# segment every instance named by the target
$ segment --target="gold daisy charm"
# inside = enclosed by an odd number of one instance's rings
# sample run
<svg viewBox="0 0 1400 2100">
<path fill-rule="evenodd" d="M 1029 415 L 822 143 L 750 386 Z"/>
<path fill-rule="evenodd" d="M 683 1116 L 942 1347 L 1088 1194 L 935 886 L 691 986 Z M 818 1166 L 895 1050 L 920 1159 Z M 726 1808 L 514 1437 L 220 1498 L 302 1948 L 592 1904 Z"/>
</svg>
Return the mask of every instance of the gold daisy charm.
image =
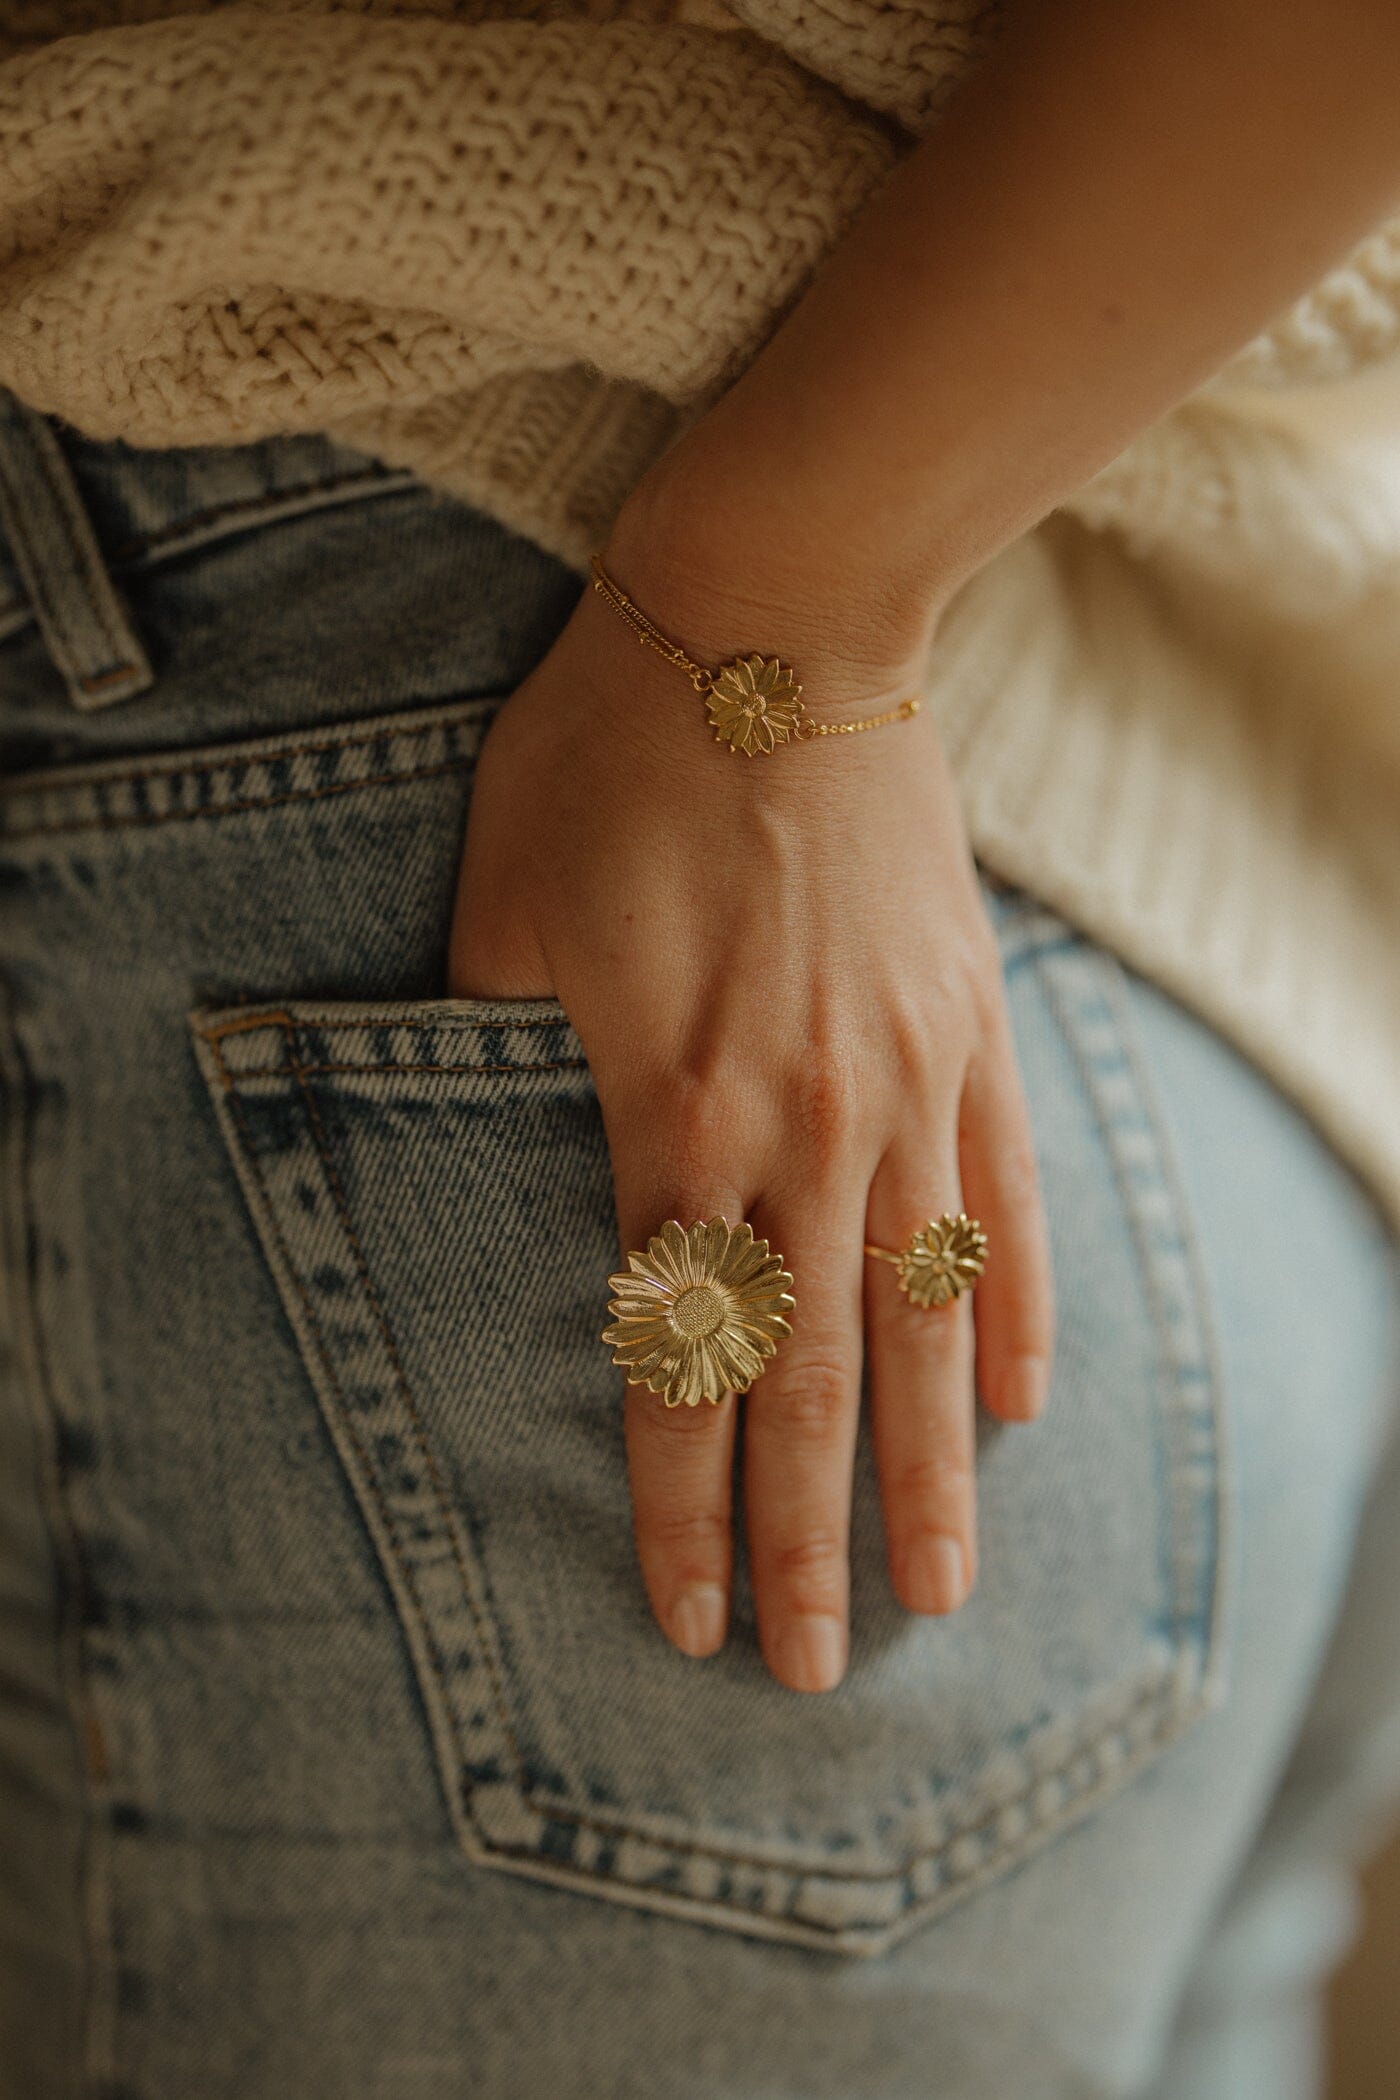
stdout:
<svg viewBox="0 0 1400 2100">
<path fill-rule="evenodd" d="M 712 677 L 705 705 L 717 740 L 752 757 L 756 751 L 769 752 L 796 735 L 805 715 L 800 685 L 789 667 L 756 653 L 726 664 Z"/>
<path fill-rule="evenodd" d="M 697 1405 L 703 1397 L 717 1405 L 726 1391 L 746 1392 L 791 1329 L 785 1315 L 793 1311 L 792 1278 L 765 1238 L 756 1240 L 747 1222 L 733 1229 L 721 1218 L 683 1228 L 675 1220 L 667 1221 L 643 1252 L 628 1252 L 628 1270 L 611 1275 L 608 1310 L 616 1316 L 600 1337 L 614 1348 L 614 1362 L 625 1368 L 627 1381 L 664 1394 L 666 1406 Z"/>
<path fill-rule="evenodd" d="M 914 1305 L 924 1310 L 943 1306 L 974 1285 L 985 1267 L 989 1240 L 979 1223 L 961 1212 L 955 1216 L 945 1214 L 915 1233 L 908 1246 L 894 1256 L 898 1284 Z"/>
</svg>

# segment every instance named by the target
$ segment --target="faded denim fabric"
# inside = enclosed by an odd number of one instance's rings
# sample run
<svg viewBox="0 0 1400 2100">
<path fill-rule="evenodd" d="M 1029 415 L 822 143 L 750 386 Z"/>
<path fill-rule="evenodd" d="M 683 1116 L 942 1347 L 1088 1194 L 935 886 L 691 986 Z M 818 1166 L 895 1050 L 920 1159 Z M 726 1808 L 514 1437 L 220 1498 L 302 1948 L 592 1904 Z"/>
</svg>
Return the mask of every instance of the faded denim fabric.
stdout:
<svg viewBox="0 0 1400 2100">
<path fill-rule="evenodd" d="M 908 1615 L 890 1593 L 869 1446 L 858 1457 L 850 1674 L 820 1699 L 786 1692 L 761 1665 L 741 1554 L 731 1636 L 719 1657 L 687 1660 L 653 1628 L 633 1559 L 617 1375 L 597 1337 L 617 1245 L 606 1145 L 582 1045 L 556 1003 L 445 999 L 445 941 L 474 758 L 495 709 L 551 644 L 583 585 L 564 565 L 483 515 L 317 439 L 164 454 L 91 444 L 8 405 L 0 419 L 0 929 L 5 1331 L 0 1386 L 0 2092 L 10 2100 L 626 2100 L 1302 2099 L 1316 2092 L 1315 1984 L 1350 1929 L 1349 1859 L 1393 1798 L 1400 1766 L 1397 1252 L 1369 1198 L 1296 1110 L 1202 1024 L 1035 898 L 984 874 L 1040 1156 L 1057 1281 L 1061 1342 L 1048 1412 L 1029 1428 L 979 1421 L 980 1577 L 970 1603 L 946 1621 Z"/>
</svg>

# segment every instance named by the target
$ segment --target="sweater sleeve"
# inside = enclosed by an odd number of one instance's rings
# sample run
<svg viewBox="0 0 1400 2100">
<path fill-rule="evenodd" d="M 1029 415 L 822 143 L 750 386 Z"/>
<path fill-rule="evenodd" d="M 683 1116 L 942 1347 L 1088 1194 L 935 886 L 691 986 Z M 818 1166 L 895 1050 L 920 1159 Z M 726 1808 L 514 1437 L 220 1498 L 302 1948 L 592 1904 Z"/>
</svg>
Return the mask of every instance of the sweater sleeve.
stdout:
<svg viewBox="0 0 1400 2100">
<path fill-rule="evenodd" d="M 155 16 L 56 38 L 79 0 L 5 0 L 0 23 L 0 383 L 93 436 L 154 445 L 238 442 L 303 429 L 331 430 L 499 506 L 525 529 L 547 529 L 520 492 L 584 470 L 565 422 L 579 404 L 607 410 L 588 438 L 596 472 L 569 548 L 597 529 L 648 452 L 737 378 L 880 181 L 937 115 L 996 24 L 989 0 L 733 0 L 706 20 L 676 20 L 673 0 L 514 0 L 510 19 L 400 9 L 395 0 L 337 10 L 290 1 L 178 14 L 179 0 L 85 0 L 89 12 Z M 1201 395 L 1330 379 L 1400 352 L 1400 218 L 1383 227 L 1217 374 Z M 1221 419 L 1177 410 L 1068 505 L 1094 528 L 1229 541 L 1248 506 Z M 1369 565 L 1391 545 L 1389 515 L 1358 527 Z M 1215 512 L 1201 514 L 1202 465 Z"/>
<path fill-rule="evenodd" d="M 751 31 L 642 20 L 462 20 L 234 7 L 65 38 L 0 63 L 0 383 L 92 435 L 152 444 L 240 441 L 392 410 L 411 414 L 506 375 L 584 367 L 684 405 L 719 392 L 749 359 L 901 147 L 896 129 Z"/>
</svg>

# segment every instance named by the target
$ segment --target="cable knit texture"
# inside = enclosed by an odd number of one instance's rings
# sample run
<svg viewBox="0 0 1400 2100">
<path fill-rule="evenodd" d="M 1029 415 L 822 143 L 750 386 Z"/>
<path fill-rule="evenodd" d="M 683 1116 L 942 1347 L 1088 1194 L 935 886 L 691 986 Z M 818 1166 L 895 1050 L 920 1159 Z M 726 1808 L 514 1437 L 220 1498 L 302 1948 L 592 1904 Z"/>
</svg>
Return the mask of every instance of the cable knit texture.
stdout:
<svg viewBox="0 0 1400 2100">
<path fill-rule="evenodd" d="M 149 445 L 228 443 L 317 428 L 478 503 L 580 570 L 645 467 L 742 372 L 873 190 L 938 114 L 998 31 L 992 0 L 263 0 L 0 0 L 0 383 L 93 436 Z M 1400 481 L 1267 415 L 1267 404 L 1303 387 L 1343 388 L 1400 356 L 1400 219 L 1386 223 L 1194 394 L 963 589 L 941 628 L 929 677 L 982 860 L 1035 890 L 1222 1028 L 1312 1115 L 1400 1219 Z"/>
</svg>

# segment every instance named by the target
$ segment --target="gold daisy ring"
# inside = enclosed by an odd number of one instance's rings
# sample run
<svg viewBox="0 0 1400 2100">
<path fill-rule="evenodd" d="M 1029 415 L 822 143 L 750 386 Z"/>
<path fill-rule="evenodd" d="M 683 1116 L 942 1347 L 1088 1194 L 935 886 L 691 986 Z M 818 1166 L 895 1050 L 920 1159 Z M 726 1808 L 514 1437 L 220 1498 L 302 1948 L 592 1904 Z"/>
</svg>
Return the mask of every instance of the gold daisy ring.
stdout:
<svg viewBox="0 0 1400 2100">
<path fill-rule="evenodd" d="M 746 1393 L 791 1329 L 786 1315 L 793 1311 L 792 1278 L 766 1239 L 756 1239 L 747 1222 L 732 1229 L 722 1217 L 683 1228 L 676 1219 L 666 1222 L 644 1250 L 627 1253 L 628 1269 L 610 1276 L 608 1310 L 616 1317 L 601 1333 L 630 1384 L 642 1384 L 664 1396 L 666 1406 L 697 1406 L 702 1398 L 718 1405 L 726 1392 Z"/>
<path fill-rule="evenodd" d="M 907 1245 L 899 1252 L 870 1244 L 864 1248 L 865 1254 L 895 1264 L 899 1286 L 916 1308 L 927 1309 L 942 1307 L 974 1287 L 986 1264 L 988 1239 L 980 1223 L 961 1212 L 955 1215 L 945 1214 L 916 1231 Z"/>
</svg>

